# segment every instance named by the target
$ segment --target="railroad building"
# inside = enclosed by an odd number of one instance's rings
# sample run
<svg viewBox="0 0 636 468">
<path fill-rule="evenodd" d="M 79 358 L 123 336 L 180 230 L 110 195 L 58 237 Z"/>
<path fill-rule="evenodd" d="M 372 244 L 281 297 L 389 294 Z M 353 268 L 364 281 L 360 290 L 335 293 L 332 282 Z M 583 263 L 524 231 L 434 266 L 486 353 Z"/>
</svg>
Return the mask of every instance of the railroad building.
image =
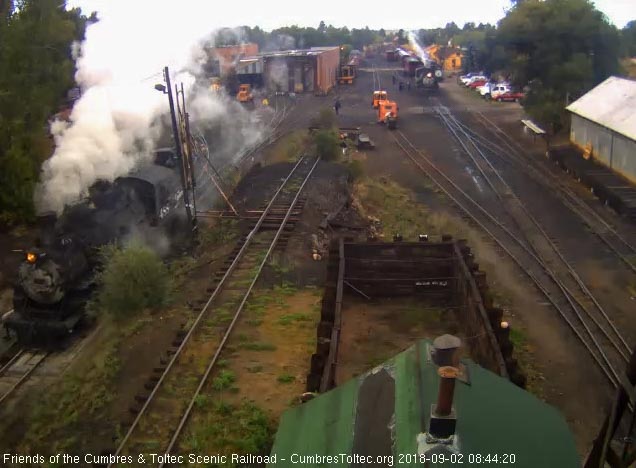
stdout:
<svg viewBox="0 0 636 468">
<path fill-rule="evenodd" d="M 437 44 L 433 44 L 425 49 L 426 53 L 441 66 L 444 72 L 449 74 L 456 73 L 462 70 L 462 52 L 460 47 L 446 46 L 441 46 Z"/>
<path fill-rule="evenodd" d="M 570 139 L 572 143 L 583 151 L 586 159 L 591 158 L 614 171 L 632 182 L 636 184 L 636 114 L 633 110 L 636 106 L 636 81 L 618 77 L 611 77 L 565 108 L 571 113 L 571 122 Z"/>
<path fill-rule="evenodd" d="M 262 55 L 263 65 L 263 80 L 269 91 L 282 92 L 326 94 L 336 85 L 337 73 L 340 67 L 340 47 L 315 47 L 307 50 L 295 50 L 266 53 Z"/>
</svg>

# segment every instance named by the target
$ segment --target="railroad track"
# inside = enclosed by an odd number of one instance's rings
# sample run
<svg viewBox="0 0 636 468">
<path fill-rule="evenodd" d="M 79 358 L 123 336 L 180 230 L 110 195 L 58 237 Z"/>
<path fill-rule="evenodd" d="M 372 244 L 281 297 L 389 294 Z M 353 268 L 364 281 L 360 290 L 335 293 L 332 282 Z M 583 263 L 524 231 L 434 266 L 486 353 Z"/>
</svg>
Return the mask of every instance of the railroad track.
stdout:
<svg viewBox="0 0 636 468">
<path fill-rule="evenodd" d="M 382 90 L 380 76 L 380 74 L 374 63 L 372 67 L 373 87 L 374 90 Z"/>
<path fill-rule="evenodd" d="M 421 170 L 450 198 L 469 221 L 484 231 L 495 243 L 502 252 L 509 256 L 532 282 L 573 331 L 613 386 L 619 386 L 620 378 L 616 369 L 625 364 L 629 349 L 609 318 L 597 310 L 592 310 L 593 301 L 577 290 L 578 283 L 565 273 L 567 269 L 557 251 L 550 252 L 552 242 L 534 218 L 518 220 L 528 214 L 504 181 L 498 178 L 485 161 L 480 161 L 471 153 L 472 157 L 498 198 L 498 203 L 487 208 L 483 202 L 475 199 L 435 164 L 433 160 L 415 146 L 401 130 L 391 134 L 404 153 Z M 516 228 L 502 219 L 505 214 L 519 223 Z M 505 213 L 500 210 L 503 205 Z"/>
<path fill-rule="evenodd" d="M 45 359 L 49 353 L 44 351 L 32 351 L 21 349 L 0 369 L 0 404 L 4 403 L 22 384 L 26 382 L 35 370 Z"/>
<path fill-rule="evenodd" d="M 149 394 L 143 398 L 144 402 L 115 452 L 114 456 L 133 455 L 136 461 L 138 454 L 169 453 L 175 448 L 195 406 L 198 396 L 202 393 L 233 330 L 268 259 L 285 231 L 288 221 L 298 214 L 297 205 L 302 191 L 318 163 L 318 159 L 302 157 L 295 166 L 254 222 L 251 231 L 242 238 L 223 268 L 215 278 L 216 286 L 207 290 L 212 293 L 199 312 L 193 324 L 158 377 Z M 112 462 L 109 467 L 118 465 Z"/>
<path fill-rule="evenodd" d="M 636 264 L 630 257 L 636 256 L 636 247 L 612 225 L 568 187 L 564 181 L 541 163 L 530 156 L 524 148 L 481 112 L 476 112 L 472 114 L 489 134 L 494 137 L 498 144 L 491 139 L 485 138 L 455 119 L 457 124 L 485 149 L 500 159 L 505 160 L 524 170 L 534 180 L 551 191 L 563 201 L 565 205 L 583 221 L 591 230 L 632 272 L 636 273 Z M 636 238 L 636 233 L 630 233 L 632 238 Z"/>
</svg>

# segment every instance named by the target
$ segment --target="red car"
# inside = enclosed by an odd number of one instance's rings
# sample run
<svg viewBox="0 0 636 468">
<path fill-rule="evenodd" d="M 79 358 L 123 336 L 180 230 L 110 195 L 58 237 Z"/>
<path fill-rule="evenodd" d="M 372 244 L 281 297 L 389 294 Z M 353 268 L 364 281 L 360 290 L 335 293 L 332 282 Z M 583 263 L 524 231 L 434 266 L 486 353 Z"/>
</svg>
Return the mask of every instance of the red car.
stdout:
<svg viewBox="0 0 636 468">
<path fill-rule="evenodd" d="M 499 102 L 518 102 L 525 97 L 523 92 L 507 92 L 502 94 L 501 94 L 496 97 L 495 100 Z"/>
<path fill-rule="evenodd" d="M 475 89 L 481 86 L 483 86 L 489 81 L 485 80 L 476 80 L 468 85 L 468 88 L 473 89 Z"/>
</svg>

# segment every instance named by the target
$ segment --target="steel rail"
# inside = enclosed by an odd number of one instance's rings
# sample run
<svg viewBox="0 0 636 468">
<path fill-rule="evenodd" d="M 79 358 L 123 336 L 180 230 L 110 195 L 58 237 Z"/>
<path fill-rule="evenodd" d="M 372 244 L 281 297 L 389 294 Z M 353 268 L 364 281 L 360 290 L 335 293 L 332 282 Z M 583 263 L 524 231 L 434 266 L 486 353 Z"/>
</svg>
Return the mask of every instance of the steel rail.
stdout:
<svg viewBox="0 0 636 468">
<path fill-rule="evenodd" d="M 35 370 L 44 360 L 48 356 L 49 352 L 36 352 L 32 354 L 32 359 L 37 359 L 33 364 L 29 364 L 29 367 L 12 387 L 1 396 L 0 397 L 0 404 L 2 404 L 15 390 L 21 386 L 23 382 L 27 380 Z M 3 373 L 7 372 L 6 366 L 2 368 Z M 18 354 L 23 355 L 23 352 Z"/>
<path fill-rule="evenodd" d="M 449 128 L 453 124 L 452 120 L 455 120 L 455 128 L 469 138 L 473 146 L 479 154 L 487 163 L 509 192 L 516 200 L 527 217 L 531 221 L 548 243 L 551 248 L 557 255 L 583 293 L 591 300 L 611 329 L 621 342 L 623 346 L 622 347 L 608 334 L 602 325 L 598 321 L 585 307 L 575 295 L 566 286 L 566 289 L 572 298 L 603 333 L 626 362 L 631 349 L 624 338 L 620 333 L 604 309 L 589 289 L 581 279 L 579 275 L 567 260 L 541 225 L 518 198 L 514 192 L 494 167 L 487 157 L 468 133 L 462 130 L 457 123 L 457 119 L 452 116 L 445 122 Z M 538 250 L 534 249 L 538 254 Z"/>
<path fill-rule="evenodd" d="M 609 369 L 600 359 L 580 331 L 557 303 L 550 293 L 531 270 L 498 238 L 470 209 L 455 196 L 428 170 L 419 161 L 424 161 L 429 166 L 468 201 L 492 223 L 510 237 L 510 239 L 543 268 L 534 254 L 518 240 L 516 235 L 497 220 L 444 173 L 426 156 L 414 146 L 402 132 L 398 130 L 398 133 L 411 148 L 420 156 L 419 160 L 413 156 L 409 150 L 398 140 L 393 133 L 391 135 L 403 151 L 414 163 L 423 172 L 476 224 L 493 239 L 496 244 L 509 256 L 525 275 L 529 277 L 538 289 L 567 323 L 615 388 L 619 385 L 615 370 L 610 365 Z"/>
<path fill-rule="evenodd" d="M 577 214 L 601 241 L 606 244 L 631 271 L 636 273 L 636 265 L 609 240 L 606 235 L 613 235 L 617 241 L 628 249 L 630 254 L 636 254 L 636 248 L 612 227 L 608 222 L 586 203 L 582 200 L 553 173 L 530 157 L 521 156 L 500 134 L 509 137 L 500 129 L 494 131 L 478 119 L 482 125 L 511 149 L 508 151 L 477 133 L 458 120 L 457 123 L 475 139 L 479 142 L 496 156 L 507 162 L 514 162 L 522 166 L 533 177 L 535 181 L 548 188 L 552 189 L 556 187 L 558 191 L 554 192 L 573 213 Z M 600 229 L 590 217 L 602 225 Z M 552 181 L 551 185 L 546 182 L 546 177 Z M 472 115 L 482 115 L 480 112 Z M 496 125 L 487 120 L 490 125 Z"/>
<path fill-rule="evenodd" d="M 138 413 L 118 447 L 114 455 L 116 457 L 122 452 L 156 394 L 178 358 L 192 336 L 205 315 L 212 302 L 218 295 L 221 291 L 226 281 L 242 258 L 244 253 L 267 216 L 276 199 L 301 164 L 305 159 L 304 155 L 294 166 L 287 177 L 283 181 L 273 196 L 254 227 L 247 236 L 241 248 L 221 279 L 198 315 L 181 343 L 173 355 L 159 379 Z M 109 463 L 108 468 L 114 467 L 114 463 Z"/>
<path fill-rule="evenodd" d="M 636 247 L 632 244 L 591 207 L 560 181 L 559 177 L 546 168 L 529 157 L 524 148 L 517 149 L 508 141 L 509 137 L 505 132 L 481 112 L 474 113 L 482 125 L 512 151 L 512 155 L 515 160 L 527 168 L 531 168 L 535 174 L 536 180 L 543 184 L 547 185 L 544 177 L 548 177 L 553 184 L 551 188 L 557 187 L 562 194 L 567 199 L 568 205 L 594 232 L 632 271 L 636 273 L 636 265 L 613 245 L 589 218 L 591 217 L 600 224 L 607 232 L 615 237 L 619 243 L 628 248 L 631 254 L 636 253 Z M 495 146 L 500 155 L 508 155 L 501 147 L 490 142 L 490 145 Z M 510 140 L 516 145 L 519 145 L 514 140 Z"/>
<path fill-rule="evenodd" d="M 259 266 L 244 296 L 235 313 L 232 321 L 229 325 L 214 355 L 208 365 L 204 374 L 200 380 L 199 384 L 171 439 L 167 448 L 163 453 L 169 454 L 174 447 L 184 428 L 200 393 L 207 381 L 233 329 L 241 314 L 246 303 L 249 298 L 254 287 L 259 278 L 262 271 L 277 243 L 305 186 L 311 177 L 320 159 L 317 157 L 309 172 L 303 181 L 298 190 L 268 249 Z M 159 463 L 159 468 L 164 468 L 165 462 Z"/>
<path fill-rule="evenodd" d="M 4 374 L 19 357 L 24 353 L 24 349 L 19 349 L 16 353 L 0 370 L 0 376 L 4 375 Z"/>
<path fill-rule="evenodd" d="M 548 267 L 548 259 L 539 252 L 539 247 L 532 245 L 533 249 L 538 256 L 543 267 L 557 285 L 572 308 L 575 312 L 578 319 L 597 348 L 602 357 L 617 379 L 619 375 L 613 368 L 606 353 L 597 340 L 594 334 L 573 302 L 574 301 L 587 317 L 591 320 L 623 358 L 627 362 L 627 355 L 599 322 L 574 294 L 571 289 L 564 284 L 562 279 L 558 278 L 556 273 Z M 473 142 L 473 145 L 483 159 L 487 161 L 510 195 L 509 200 L 517 202 L 526 218 L 530 220 L 532 224 L 529 228 L 536 228 L 547 241 L 550 248 L 558 256 L 560 261 L 567 267 L 569 273 L 578 283 L 579 287 L 594 303 L 605 320 L 620 339 L 622 337 L 604 310 L 589 291 L 546 233 L 535 218 L 529 212 L 499 174 L 490 163 L 487 158 Z M 513 215 L 513 218 L 523 234 L 530 241 L 527 231 Z M 449 127 L 453 126 L 449 119 L 444 119 L 444 123 Z M 509 209 L 508 205 L 504 203 L 505 209 Z M 474 158 L 473 163 L 477 164 Z"/>
</svg>

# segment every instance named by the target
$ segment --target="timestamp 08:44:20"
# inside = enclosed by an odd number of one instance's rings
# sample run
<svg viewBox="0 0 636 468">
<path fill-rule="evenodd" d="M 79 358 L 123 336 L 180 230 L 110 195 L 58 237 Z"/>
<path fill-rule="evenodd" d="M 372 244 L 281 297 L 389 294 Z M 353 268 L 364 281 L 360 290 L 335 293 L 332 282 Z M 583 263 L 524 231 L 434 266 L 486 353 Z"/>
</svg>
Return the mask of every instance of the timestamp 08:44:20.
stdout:
<svg viewBox="0 0 636 468">
<path fill-rule="evenodd" d="M 484 465 L 493 464 L 510 465 L 516 463 L 516 455 L 512 453 L 498 453 L 490 454 L 470 453 L 466 454 L 460 453 L 432 453 L 427 454 L 398 454 L 398 465 L 402 464 L 409 465 L 415 463 L 441 464 L 445 463 L 473 465 Z"/>
</svg>

